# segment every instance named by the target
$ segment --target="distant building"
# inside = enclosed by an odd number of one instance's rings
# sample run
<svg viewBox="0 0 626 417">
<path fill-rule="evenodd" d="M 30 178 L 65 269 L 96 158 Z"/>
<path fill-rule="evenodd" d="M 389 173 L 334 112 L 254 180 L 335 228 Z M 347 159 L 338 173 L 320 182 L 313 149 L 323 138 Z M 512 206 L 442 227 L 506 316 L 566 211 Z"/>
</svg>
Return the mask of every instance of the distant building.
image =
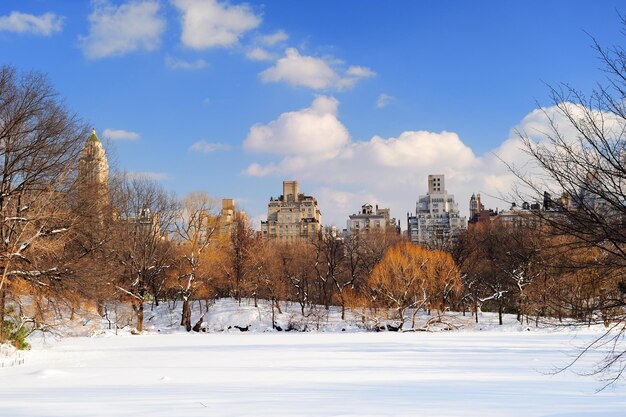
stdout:
<svg viewBox="0 0 626 417">
<path fill-rule="evenodd" d="M 223 224 L 230 224 L 234 220 L 235 214 L 235 203 L 234 199 L 222 199 L 222 207 L 220 211 L 220 215 Z"/>
<path fill-rule="evenodd" d="M 329 225 L 331 226 L 323 226 L 322 231 L 324 236 L 328 238 L 337 239 L 341 240 L 343 237 L 339 229 L 335 226 Z"/>
<path fill-rule="evenodd" d="M 496 211 L 490 209 L 485 209 L 485 207 L 482 203 L 480 194 L 472 194 L 469 204 L 470 214 L 468 222 L 468 226 L 471 225 L 491 221 L 499 214 L 496 208 Z"/>
<path fill-rule="evenodd" d="M 106 188 L 108 184 L 108 161 L 103 146 L 94 129 L 87 140 L 79 158 L 78 165 L 78 180 L 80 184 L 90 188 L 97 187 L 101 187 Z"/>
<path fill-rule="evenodd" d="M 94 129 L 86 141 L 79 157 L 76 182 L 77 192 L 76 209 L 79 214 L 85 218 L 89 218 L 103 225 L 110 219 L 109 210 L 110 200 L 108 184 L 108 176 L 109 172 L 108 161 L 102 144 L 95 131 Z"/>
<path fill-rule="evenodd" d="M 561 215 L 562 209 L 567 207 L 569 203 L 566 196 L 562 196 L 560 200 L 556 201 L 552 200 L 549 192 L 544 193 L 543 203 L 536 202 L 534 203 L 523 202 L 519 207 L 514 201 L 508 210 L 502 210 L 497 213 L 497 218 L 504 226 L 521 227 L 530 227 L 534 228 L 540 226 L 547 219 L 556 217 Z"/>
<path fill-rule="evenodd" d="M 484 210 L 484 206 L 481 201 L 481 197 L 480 194 L 472 194 L 469 205 L 470 213 L 470 221 L 482 211 Z"/>
<path fill-rule="evenodd" d="M 271 197 L 268 207 L 267 221 L 261 221 L 261 230 L 263 238 L 270 239 L 277 239 L 287 241 L 292 241 L 303 238 L 312 238 L 317 236 L 321 229 L 321 213 L 317 205 L 317 200 L 313 197 L 300 193 L 298 181 L 283 181 L 283 194 L 275 199 Z"/>
<path fill-rule="evenodd" d="M 454 195 L 448 194 L 445 188 L 445 175 L 428 175 L 428 193 L 425 195 L 420 195 L 416 205 L 416 211 L 415 215 L 407 215 L 408 234 L 410 239 L 414 244 L 418 244 L 430 247 L 440 247 L 446 244 L 457 236 L 463 230 L 467 228 L 467 222 L 465 217 L 460 216 L 458 205 L 455 201 Z"/>
<path fill-rule="evenodd" d="M 389 208 L 380 208 L 376 204 L 375 211 L 372 205 L 366 203 L 361 208 L 360 212 L 349 216 L 349 220 L 347 222 L 346 234 L 355 234 L 375 232 L 394 231 L 398 230 L 398 223 L 395 218 L 391 218 Z"/>
<path fill-rule="evenodd" d="M 234 199 L 221 199 L 222 206 L 219 217 L 219 231 L 221 234 L 228 235 L 232 234 L 237 227 L 248 227 L 249 223 L 248 218 L 245 212 L 237 210 Z"/>
</svg>

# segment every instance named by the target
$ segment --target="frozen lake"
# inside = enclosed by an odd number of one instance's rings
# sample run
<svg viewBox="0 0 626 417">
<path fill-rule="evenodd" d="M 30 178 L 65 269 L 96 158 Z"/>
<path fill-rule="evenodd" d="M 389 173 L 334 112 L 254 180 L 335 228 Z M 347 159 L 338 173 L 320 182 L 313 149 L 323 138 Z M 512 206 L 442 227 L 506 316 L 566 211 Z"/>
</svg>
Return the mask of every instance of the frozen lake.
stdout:
<svg viewBox="0 0 626 417">
<path fill-rule="evenodd" d="M 590 340 L 593 335 L 583 334 L 574 339 L 571 333 L 487 331 L 483 332 L 410 333 L 264 333 L 170 334 L 84 338 L 68 338 L 46 347 L 38 347 L 25 354 L 26 365 L 0 369 L 0 416 L 298 416 L 480 416 L 623 417 L 626 413 L 626 386 L 595 392 L 602 384 L 593 378 L 581 377 L 570 371 L 555 375 L 545 374 L 557 366 L 565 365 L 576 346 Z"/>
</svg>

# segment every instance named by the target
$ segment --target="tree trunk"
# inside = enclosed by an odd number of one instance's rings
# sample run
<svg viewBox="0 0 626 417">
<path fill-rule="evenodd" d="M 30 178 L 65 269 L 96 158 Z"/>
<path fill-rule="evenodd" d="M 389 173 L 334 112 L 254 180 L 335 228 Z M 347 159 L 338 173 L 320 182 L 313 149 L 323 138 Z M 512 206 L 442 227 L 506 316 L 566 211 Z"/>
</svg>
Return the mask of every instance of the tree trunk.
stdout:
<svg viewBox="0 0 626 417">
<path fill-rule="evenodd" d="M 272 322 L 272 328 L 275 329 L 276 329 L 275 318 L 275 314 L 274 301 L 276 300 L 271 300 L 271 304 Z"/>
<path fill-rule="evenodd" d="M 499 320 L 499 325 L 503 325 L 503 307 L 501 303 L 500 302 L 498 310 Z"/>
<path fill-rule="evenodd" d="M 133 306 L 136 314 L 136 328 L 137 332 L 142 332 L 143 330 L 144 307 L 144 306 L 143 302 L 139 302 L 141 303 L 136 304 Z"/>
<path fill-rule="evenodd" d="M 405 317 L 404 313 L 405 313 L 404 309 L 400 309 L 398 312 L 400 323 L 398 327 L 398 331 L 402 331 L 404 325 Z"/>
<path fill-rule="evenodd" d="M 1 289 L 3 290 L 0 290 L 0 343 L 4 342 L 4 331 L 5 333 L 4 326 L 5 304 L 5 300 L 6 294 L 5 289 Z"/>
<path fill-rule="evenodd" d="M 474 306 L 475 318 L 475 322 L 477 325 L 479 321 L 478 316 L 478 303 L 476 302 Z"/>
<path fill-rule="evenodd" d="M 412 316 L 412 323 L 411 328 L 414 329 L 415 329 L 416 320 L 416 316 L 418 312 L 418 309 L 416 308 L 413 313 Z"/>
<path fill-rule="evenodd" d="M 191 307 L 189 299 L 185 298 L 183 301 L 182 312 L 181 326 L 184 326 L 188 332 L 191 331 L 192 327 L 191 322 Z"/>
</svg>

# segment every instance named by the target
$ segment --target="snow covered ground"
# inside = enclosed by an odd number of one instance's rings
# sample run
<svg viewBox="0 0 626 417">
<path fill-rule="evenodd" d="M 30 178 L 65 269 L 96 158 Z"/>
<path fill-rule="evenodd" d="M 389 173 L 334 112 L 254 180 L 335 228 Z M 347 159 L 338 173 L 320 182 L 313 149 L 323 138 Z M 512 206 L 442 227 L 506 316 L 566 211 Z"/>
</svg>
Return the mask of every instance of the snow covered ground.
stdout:
<svg viewBox="0 0 626 417">
<path fill-rule="evenodd" d="M 111 331 L 92 337 L 69 337 L 58 340 L 33 339 L 33 349 L 24 354 L 25 364 L 0 370 L 0 416 L 312 416 L 478 416 L 623 417 L 626 413 L 626 386 L 619 386 L 595 393 L 602 383 L 569 371 L 554 375 L 548 373 L 556 367 L 566 365 L 577 349 L 597 336 L 596 332 L 555 332 L 548 329 L 527 331 L 510 323 L 505 328 L 440 332 L 380 333 L 347 331 L 308 332 L 241 332 L 187 333 L 159 327 L 171 319 L 162 314 L 151 319 L 155 323 L 150 334 L 134 336 L 122 331 L 116 337 Z M 206 319 L 215 328 L 241 319 L 244 325 L 252 308 L 245 308 L 238 316 L 233 303 L 213 306 L 216 311 Z M 594 358 L 587 358 L 574 369 L 584 371 Z M 485 316 L 487 324 L 494 317 Z"/>
</svg>

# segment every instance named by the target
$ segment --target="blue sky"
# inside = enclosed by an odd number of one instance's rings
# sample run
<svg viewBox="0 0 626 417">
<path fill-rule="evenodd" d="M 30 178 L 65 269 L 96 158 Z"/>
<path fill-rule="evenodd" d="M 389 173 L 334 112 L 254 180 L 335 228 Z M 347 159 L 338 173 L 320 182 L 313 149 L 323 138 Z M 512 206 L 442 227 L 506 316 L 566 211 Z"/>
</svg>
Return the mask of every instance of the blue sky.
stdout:
<svg viewBox="0 0 626 417">
<path fill-rule="evenodd" d="M 446 173 L 448 191 L 455 194 L 464 212 L 472 192 L 496 196 L 509 190 L 512 178 L 492 154 L 514 161 L 520 158 L 513 129 L 539 129 L 545 121 L 536 110 L 539 104 L 550 107 L 547 84 L 566 82 L 588 92 L 603 76 L 587 31 L 605 46 L 623 43 L 618 13 L 621 1 L 436 2 L 402 1 L 277 1 L 249 2 L 206 0 L 71 1 L 63 0 L 0 1 L 0 63 L 46 73 L 69 107 L 96 128 L 101 137 L 109 137 L 109 151 L 120 169 L 152 176 L 181 196 L 200 189 L 219 198 L 232 196 L 255 220 L 264 215 L 269 197 L 281 194 L 282 179 L 299 179 L 302 191 L 317 196 L 325 222 L 345 227 L 345 218 L 366 202 L 391 207 L 393 215 L 403 220 L 407 211 L 414 211 L 417 197 L 425 192 L 428 173 Z M 504 208 L 507 203 L 486 196 L 488 206 Z"/>
</svg>

